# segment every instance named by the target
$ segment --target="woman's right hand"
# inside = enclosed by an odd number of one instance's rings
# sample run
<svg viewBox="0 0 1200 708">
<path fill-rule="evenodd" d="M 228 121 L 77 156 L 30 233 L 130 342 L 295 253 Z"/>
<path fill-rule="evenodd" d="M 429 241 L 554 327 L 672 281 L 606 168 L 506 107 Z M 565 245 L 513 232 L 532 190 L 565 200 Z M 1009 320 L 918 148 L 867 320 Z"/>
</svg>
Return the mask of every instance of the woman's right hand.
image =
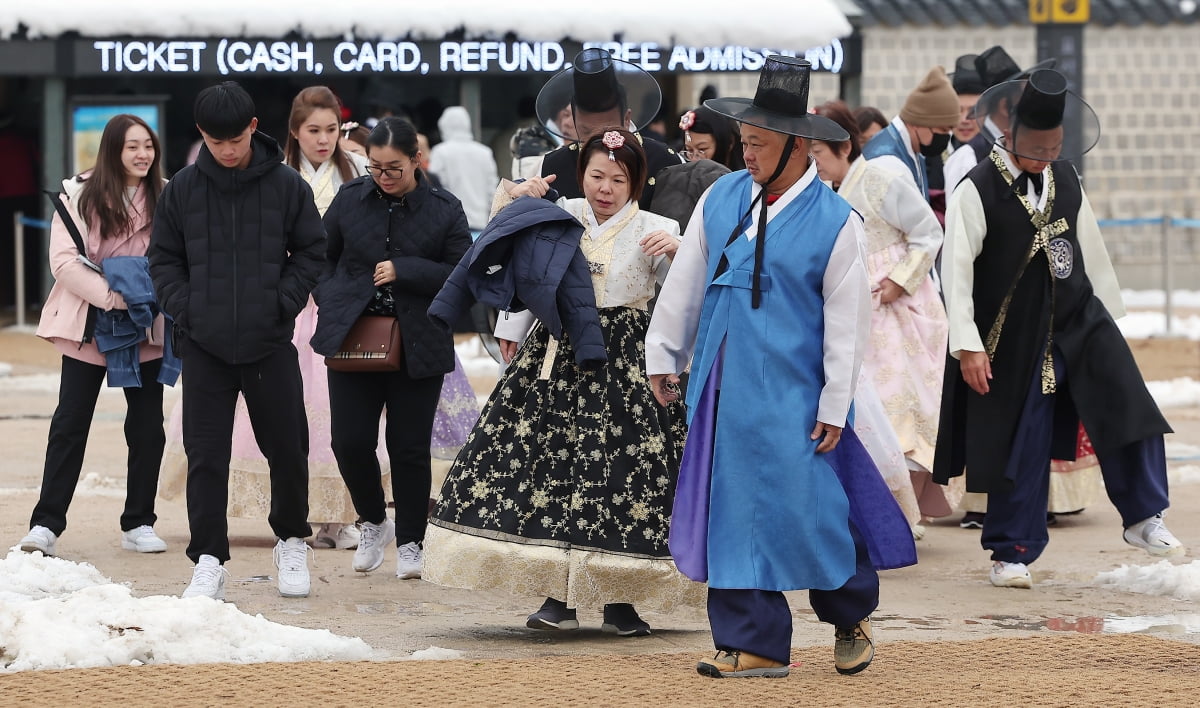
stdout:
<svg viewBox="0 0 1200 708">
<path fill-rule="evenodd" d="M 555 181 L 556 175 L 551 174 L 545 177 L 535 177 L 517 184 L 509 191 L 509 195 L 515 199 L 524 196 L 531 196 L 537 198 L 541 198 L 545 196 L 550 189 L 550 184 Z"/>
<path fill-rule="evenodd" d="M 506 365 L 510 363 L 517 353 L 518 347 L 518 343 L 514 341 L 505 339 L 497 339 L 503 360 Z"/>
</svg>

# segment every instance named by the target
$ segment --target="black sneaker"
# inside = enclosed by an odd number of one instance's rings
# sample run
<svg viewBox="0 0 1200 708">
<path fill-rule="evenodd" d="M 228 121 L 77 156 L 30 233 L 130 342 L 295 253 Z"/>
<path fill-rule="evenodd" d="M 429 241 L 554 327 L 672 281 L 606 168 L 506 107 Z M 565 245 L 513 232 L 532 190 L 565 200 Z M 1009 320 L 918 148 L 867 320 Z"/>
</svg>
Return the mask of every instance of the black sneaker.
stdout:
<svg viewBox="0 0 1200 708">
<path fill-rule="evenodd" d="M 966 512 L 959 523 L 960 528 L 967 529 L 982 529 L 986 515 L 979 512 Z"/>
<path fill-rule="evenodd" d="M 625 637 L 647 636 L 651 634 L 651 628 L 637 613 L 632 604 L 626 603 L 612 603 L 604 605 L 603 614 L 603 623 L 601 627 L 602 632 L 614 634 Z"/>
<path fill-rule="evenodd" d="M 565 603 L 553 598 L 547 598 L 539 610 L 528 616 L 526 626 L 533 629 L 544 630 L 573 630 L 579 627 L 575 609 L 568 609 Z"/>
</svg>

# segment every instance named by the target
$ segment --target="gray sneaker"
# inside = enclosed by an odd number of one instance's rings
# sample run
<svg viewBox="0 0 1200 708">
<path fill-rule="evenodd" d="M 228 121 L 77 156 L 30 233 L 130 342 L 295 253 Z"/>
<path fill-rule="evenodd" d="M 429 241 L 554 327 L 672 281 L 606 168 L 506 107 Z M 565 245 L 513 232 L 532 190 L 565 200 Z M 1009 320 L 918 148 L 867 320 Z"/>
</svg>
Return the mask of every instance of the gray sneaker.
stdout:
<svg viewBox="0 0 1200 708">
<path fill-rule="evenodd" d="M 423 566 L 423 552 L 421 546 L 414 541 L 397 547 L 397 577 L 401 579 L 417 579 L 421 578 Z"/>
<path fill-rule="evenodd" d="M 355 571 L 362 572 L 370 572 L 376 570 L 383 563 L 385 551 L 395 539 L 395 526 L 393 520 L 386 518 L 380 525 L 367 522 L 361 523 L 359 545 L 353 556 L 352 566 Z"/>
</svg>

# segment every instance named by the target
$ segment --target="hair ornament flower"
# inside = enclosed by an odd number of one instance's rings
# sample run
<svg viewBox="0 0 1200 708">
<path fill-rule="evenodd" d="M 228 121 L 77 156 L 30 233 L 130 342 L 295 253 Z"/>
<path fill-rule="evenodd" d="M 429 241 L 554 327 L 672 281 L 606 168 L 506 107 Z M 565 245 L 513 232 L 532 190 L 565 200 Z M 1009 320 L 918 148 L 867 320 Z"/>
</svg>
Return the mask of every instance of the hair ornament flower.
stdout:
<svg viewBox="0 0 1200 708">
<path fill-rule="evenodd" d="M 690 131 L 692 126 L 696 125 L 696 114 L 695 110 L 689 110 L 679 117 L 679 130 L 684 131 L 684 139 L 691 143 L 691 135 Z"/>
<path fill-rule="evenodd" d="M 602 140 L 603 145 L 609 148 L 609 158 L 611 162 L 616 160 L 613 150 L 623 147 L 625 143 L 625 138 L 619 131 L 608 131 L 603 135 Z"/>
<path fill-rule="evenodd" d="M 349 121 L 342 124 L 340 128 L 344 136 L 348 138 L 350 132 L 360 127 L 358 123 L 353 121 Z"/>
</svg>

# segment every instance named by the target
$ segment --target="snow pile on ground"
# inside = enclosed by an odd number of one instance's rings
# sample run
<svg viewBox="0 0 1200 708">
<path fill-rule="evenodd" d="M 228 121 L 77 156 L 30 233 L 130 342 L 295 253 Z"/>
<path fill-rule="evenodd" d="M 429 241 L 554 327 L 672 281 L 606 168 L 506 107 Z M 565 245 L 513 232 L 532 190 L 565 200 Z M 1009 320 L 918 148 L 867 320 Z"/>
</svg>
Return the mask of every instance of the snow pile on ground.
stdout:
<svg viewBox="0 0 1200 708">
<path fill-rule="evenodd" d="M 1196 315 L 1181 316 L 1173 316 L 1171 320 L 1172 324 L 1171 332 L 1167 332 L 1165 315 L 1161 312 L 1129 312 L 1126 316 L 1116 321 L 1121 332 L 1128 339 L 1141 339 L 1166 336 L 1178 337 L 1194 340 L 1200 340 L 1200 316 Z"/>
<path fill-rule="evenodd" d="M 107 477 L 91 471 L 81 478 L 76 488 L 75 496 L 98 496 L 118 498 L 125 498 L 127 489 L 126 479 L 121 478 Z"/>
<path fill-rule="evenodd" d="M 1178 467 L 1168 467 L 1168 481 L 1170 485 L 1189 484 L 1194 484 L 1200 482 L 1200 466 L 1196 465 L 1185 465 Z"/>
<path fill-rule="evenodd" d="M 1172 439 L 1175 436 L 1171 436 L 1166 439 L 1165 451 L 1168 461 L 1187 461 L 1200 460 L 1200 447 L 1186 443 L 1176 441 Z"/>
<path fill-rule="evenodd" d="M 462 659 L 465 655 L 461 651 L 433 646 L 431 646 L 426 649 L 416 651 L 401 660 L 451 660 Z"/>
<path fill-rule="evenodd" d="M 328 631 L 286 626 L 240 612 L 235 605 L 204 598 L 183 599 L 171 596 L 133 597 L 128 586 L 115 584 L 90 565 L 12 550 L 0 563 L 0 672 L 36 669 L 57 669 L 147 664 L 240 663 L 321 660 L 362 660 L 370 658 L 373 650 L 360 639 L 337 636 Z"/>
<path fill-rule="evenodd" d="M 487 377 L 498 378 L 502 366 L 496 362 L 486 350 L 478 337 L 474 337 L 466 341 L 455 344 L 455 351 L 468 377 Z"/>
<path fill-rule="evenodd" d="M 1093 581 L 1096 585 L 1124 591 L 1163 596 L 1184 600 L 1200 600 L 1200 561 L 1193 561 L 1187 564 L 1175 565 L 1165 559 L 1154 564 L 1146 566 L 1125 565 L 1113 570 L 1099 573 Z"/>
<path fill-rule="evenodd" d="M 1192 407 L 1200 406 L 1200 383 L 1188 377 L 1184 377 L 1165 381 L 1147 381 L 1147 388 L 1160 408 Z"/>
<path fill-rule="evenodd" d="M 1121 295 L 1126 308 L 1162 308 L 1165 304 L 1165 292 L 1161 290 L 1122 290 Z M 1200 308 L 1200 291 L 1180 290 L 1172 290 L 1172 307 Z"/>
</svg>

